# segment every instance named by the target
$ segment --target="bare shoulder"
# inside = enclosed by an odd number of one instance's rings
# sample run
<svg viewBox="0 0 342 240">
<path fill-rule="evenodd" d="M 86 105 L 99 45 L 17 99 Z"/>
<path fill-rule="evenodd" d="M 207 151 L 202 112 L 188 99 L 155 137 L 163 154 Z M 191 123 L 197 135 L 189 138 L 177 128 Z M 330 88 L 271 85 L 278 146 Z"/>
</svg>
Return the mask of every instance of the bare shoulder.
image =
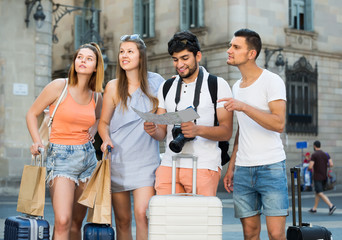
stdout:
<svg viewBox="0 0 342 240">
<path fill-rule="evenodd" d="M 118 81 L 117 79 L 113 79 L 111 80 L 106 84 L 105 91 L 106 92 L 110 91 L 111 92 L 115 91 L 117 88 Z"/>
<path fill-rule="evenodd" d="M 52 95 L 59 95 L 64 88 L 66 83 L 66 82 L 65 78 L 60 78 L 52 81 L 48 84 L 46 86 L 44 89 L 44 91 Z"/>
<path fill-rule="evenodd" d="M 47 86 L 48 87 L 55 90 L 56 91 L 61 90 L 65 87 L 66 81 L 66 79 L 64 78 L 60 78 L 56 79 L 50 82 Z"/>
</svg>

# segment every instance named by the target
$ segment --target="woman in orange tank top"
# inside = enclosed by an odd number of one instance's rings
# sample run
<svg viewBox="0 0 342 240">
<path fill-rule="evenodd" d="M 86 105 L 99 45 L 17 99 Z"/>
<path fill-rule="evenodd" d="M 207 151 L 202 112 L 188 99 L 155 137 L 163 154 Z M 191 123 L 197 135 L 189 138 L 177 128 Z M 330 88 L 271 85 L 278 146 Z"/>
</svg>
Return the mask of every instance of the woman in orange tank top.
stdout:
<svg viewBox="0 0 342 240">
<path fill-rule="evenodd" d="M 101 94 L 104 75 L 104 65 L 101 51 L 99 47 L 96 43 L 83 44 L 75 53 L 69 70 L 68 81 L 65 79 L 57 79 L 49 83 L 42 91 L 28 111 L 26 117 L 27 124 L 33 143 L 30 149 L 32 154 L 36 155 L 40 154 L 38 149 L 44 147 L 38 131 L 38 116 L 49 106 L 50 116 L 54 109 L 59 98 L 64 88 L 67 83 L 67 94 L 64 95 L 53 119 L 53 123 L 51 127 L 50 144 L 47 153 L 47 172 L 51 198 L 55 216 L 54 223 L 53 239 L 81 239 L 81 231 L 82 223 L 87 211 L 86 207 L 77 203 L 77 201 L 97 164 L 95 152 L 92 142 L 97 131 L 97 126 L 100 115 L 102 104 L 102 99 Z M 97 94 L 97 102 L 94 101 Z"/>
</svg>

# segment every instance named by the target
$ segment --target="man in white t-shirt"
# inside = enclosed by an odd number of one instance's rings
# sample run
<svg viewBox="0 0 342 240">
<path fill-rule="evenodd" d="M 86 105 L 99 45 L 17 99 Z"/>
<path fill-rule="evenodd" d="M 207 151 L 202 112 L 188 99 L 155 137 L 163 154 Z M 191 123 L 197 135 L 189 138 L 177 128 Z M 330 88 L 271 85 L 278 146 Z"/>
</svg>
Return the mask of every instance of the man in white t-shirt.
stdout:
<svg viewBox="0 0 342 240">
<path fill-rule="evenodd" d="M 223 107 L 223 103 L 219 103 L 216 107 L 219 126 L 214 126 L 215 111 L 208 85 L 208 78 L 209 74 L 204 68 L 198 65 L 202 57 L 199 43 L 197 37 L 189 31 L 183 31 L 175 34 L 168 44 L 168 50 L 173 60 L 173 64 L 178 74 L 173 81 L 165 97 L 163 90 L 167 81 L 161 85 L 158 95 L 159 103 L 157 114 L 162 114 L 168 112 L 173 112 L 185 109 L 191 106 L 195 108 L 200 117 L 195 121 L 181 123 L 181 131 L 186 140 L 183 147 L 175 150 L 171 143 L 172 151 L 168 145 L 174 140 L 172 129 L 176 126 L 170 125 L 156 125 L 150 122 L 145 123 L 145 131 L 154 138 L 160 141 L 166 137 L 166 151 L 162 157 L 161 165 L 156 172 L 156 180 L 155 187 L 158 195 L 162 195 L 171 194 L 171 176 L 172 156 L 178 153 L 196 155 L 198 159 L 197 184 L 197 194 L 209 196 L 216 196 L 217 187 L 219 182 L 221 169 L 221 150 L 218 146 L 218 141 L 228 141 L 232 134 L 232 128 L 233 116 L 232 112 L 227 112 Z M 181 158 L 177 163 L 176 193 L 188 193 L 192 191 L 192 161 L 189 159 Z M 217 99 L 227 96 L 232 96 L 231 90 L 228 84 L 224 79 L 217 77 Z M 199 102 L 198 107 L 194 106 L 195 92 L 199 92 Z M 179 96 L 179 101 L 176 100 L 177 92 Z"/>
<path fill-rule="evenodd" d="M 227 172 L 224 178 L 224 186 L 228 192 L 233 192 L 235 216 L 241 220 L 245 239 L 259 239 L 261 227 L 259 214 L 263 213 L 266 217 L 266 222 L 269 238 L 286 240 L 285 225 L 288 212 L 288 193 L 285 160 L 285 154 L 280 136 L 285 126 L 286 102 L 286 89 L 283 81 L 278 75 L 257 66 L 256 60 L 261 50 L 262 45 L 260 37 L 256 32 L 248 29 L 239 29 L 234 35 L 227 51 L 228 55 L 227 64 L 238 67 L 243 77 L 233 85 L 233 98 L 223 98 L 218 101 L 223 102 L 225 109 L 230 112 L 235 111 L 238 121 L 238 128 L 235 138 L 233 151 Z"/>
</svg>

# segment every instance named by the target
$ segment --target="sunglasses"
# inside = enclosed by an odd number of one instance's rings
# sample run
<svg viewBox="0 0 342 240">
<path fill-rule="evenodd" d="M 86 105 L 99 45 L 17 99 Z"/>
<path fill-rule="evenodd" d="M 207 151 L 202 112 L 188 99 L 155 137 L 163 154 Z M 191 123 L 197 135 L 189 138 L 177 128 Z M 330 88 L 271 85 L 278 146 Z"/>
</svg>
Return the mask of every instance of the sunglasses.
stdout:
<svg viewBox="0 0 342 240">
<path fill-rule="evenodd" d="M 139 34 L 133 34 L 131 35 L 124 35 L 120 37 L 120 40 L 124 42 L 125 41 L 133 40 L 134 42 L 134 40 L 139 41 L 146 49 L 146 46 L 144 42 L 140 37 Z"/>
</svg>

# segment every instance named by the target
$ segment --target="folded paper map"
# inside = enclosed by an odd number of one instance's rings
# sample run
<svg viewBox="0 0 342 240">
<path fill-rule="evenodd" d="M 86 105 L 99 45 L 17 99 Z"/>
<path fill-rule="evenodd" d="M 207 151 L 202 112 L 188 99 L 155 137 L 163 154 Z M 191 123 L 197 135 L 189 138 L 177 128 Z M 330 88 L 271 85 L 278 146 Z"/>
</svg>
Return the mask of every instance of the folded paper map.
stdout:
<svg viewBox="0 0 342 240">
<path fill-rule="evenodd" d="M 156 124 L 170 125 L 179 124 L 183 122 L 193 121 L 194 120 L 199 118 L 200 117 L 196 111 L 191 107 L 187 108 L 187 109 L 175 112 L 168 112 L 164 114 L 159 115 L 148 112 L 142 112 L 132 107 L 133 110 L 143 119 L 148 122 L 152 122 Z"/>
</svg>

